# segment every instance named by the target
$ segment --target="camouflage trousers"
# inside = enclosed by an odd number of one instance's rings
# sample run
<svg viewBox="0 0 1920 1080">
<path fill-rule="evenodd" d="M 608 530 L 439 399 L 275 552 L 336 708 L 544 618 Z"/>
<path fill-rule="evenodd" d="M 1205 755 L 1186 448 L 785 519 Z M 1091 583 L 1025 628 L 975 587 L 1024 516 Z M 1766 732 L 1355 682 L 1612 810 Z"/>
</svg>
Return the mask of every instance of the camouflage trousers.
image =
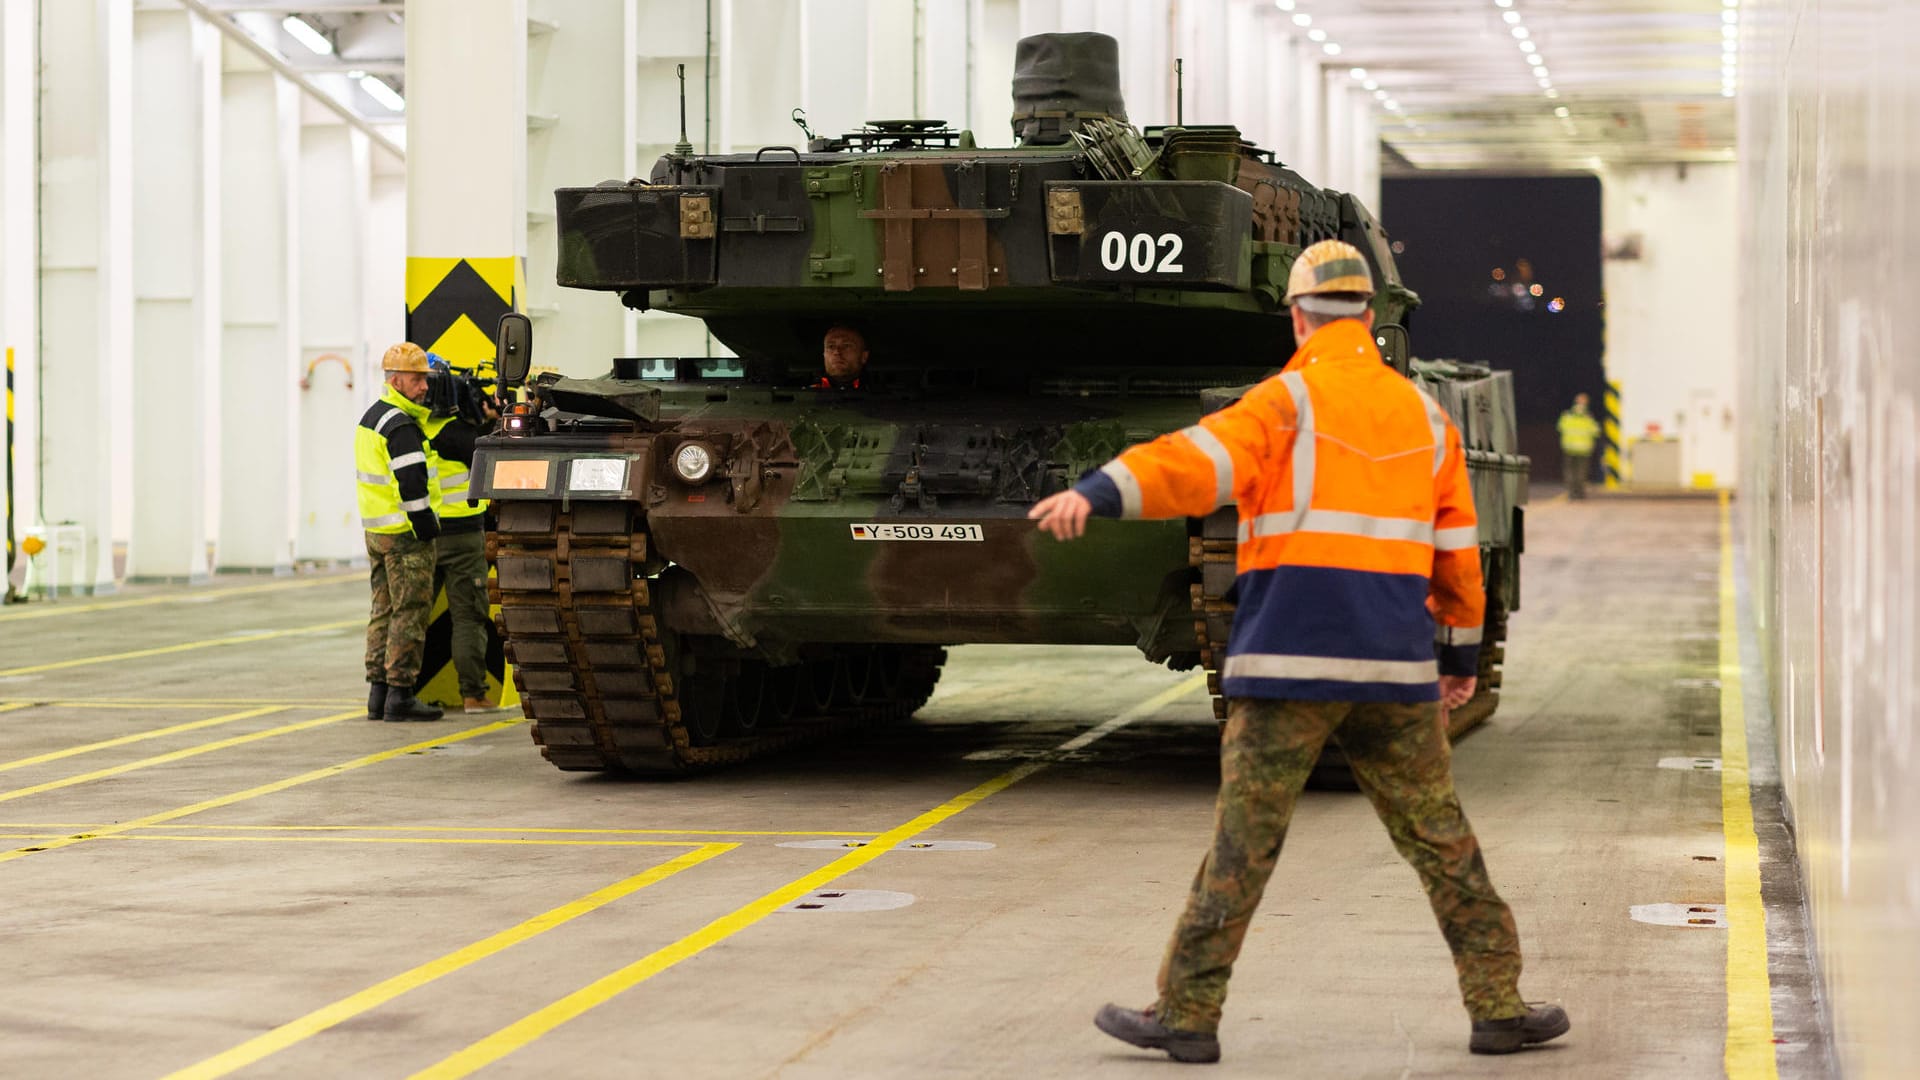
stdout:
<svg viewBox="0 0 1920 1080">
<path fill-rule="evenodd" d="M 407 535 L 365 533 L 371 575 L 372 604 L 367 633 L 365 664 L 368 681 L 414 689 L 422 665 L 424 644 L 432 602 L 435 561 L 434 543 Z"/>
<path fill-rule="evenodd" d="M 444 533 L 434 541 L 437 562 L 436 583 L 445 587 L 451 621 L 451 658 L 463 698 L 484 698 L 487 692 L 487 665 L 489 606 L 486 588 L 488 565 L 485 550 L 485 532 Z"/>
<path fill-rule="evenodd" d="M 1518 992 L 1521 958 L 1513 915 L 1491 885 L 1475 836 L 1458 802 L 1450 770 L 1450 746 L 1437 725 L 1437 703 L 1393 704 L 1232 699 L 1224 733 L 1213 845 L 1201 865 L 1159 974 L 1157 1014 L 1167 1025 L 1184 1030 L 1217 1031 L 1231 971 L 1282 846 L 1294 804 L 1326 740 L 1337 730 L 1355 776 L 1402 855 L 1418 873 L 1453 956 L 1463 1001 L 1473 1020 L 1510 1018 L 1526 1012 Z"/>
</svg>

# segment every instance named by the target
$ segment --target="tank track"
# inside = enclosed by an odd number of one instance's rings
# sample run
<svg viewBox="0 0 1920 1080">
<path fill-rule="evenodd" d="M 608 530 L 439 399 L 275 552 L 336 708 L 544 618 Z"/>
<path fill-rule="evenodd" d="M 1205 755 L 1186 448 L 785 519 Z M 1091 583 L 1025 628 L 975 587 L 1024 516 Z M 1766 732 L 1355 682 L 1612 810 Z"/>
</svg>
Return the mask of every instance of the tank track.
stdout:
<svg viewBox="0 0 1920 1080">
<path fill-rule="evenodd" d="M 1198 578 L 1190 590 L 1196 637 L 1201 644 L 1200 663 L 1206 672 L 1216 718 L 1223 722 L 1228 714 L 1219 669 L 1224 660 L 1235 605 L 1225 597 L 1237 571 L 1237 520 L 1233 510 L 1215 512 L 1200 523 L 1199 535 L 1189 538 L 1189 561 Z M 1454 741 L 1492 716 L 1499 704 L 1507 620 L 1506 608 L 1497 596 L 1488 595 L 1475 696 L 1466 704 L 1448 714 L 1448 738 Z M 1309 780 L 1310 786 L 1355 789 L 1344 755 L 1337 741 L 1329 741 Z"/>
<path fill-rule="evenodd" d="M 500 504 L 496 530 L 488 534 L 487 553 L 497 572 L 489 587 L 517 690 L 543 756 L 560 770 L 670 773 L 735 764 L 872 720 L 905 718 L 926 702 L 938 680 L 947 652 L 938 646 L 839 646 L 805 663 L 776 669 L 758 658 L 698 656 L 660 626 L 650 589 L 648 540 L 643 513 L 628 502 L 516 502 Z"/>
</svg>

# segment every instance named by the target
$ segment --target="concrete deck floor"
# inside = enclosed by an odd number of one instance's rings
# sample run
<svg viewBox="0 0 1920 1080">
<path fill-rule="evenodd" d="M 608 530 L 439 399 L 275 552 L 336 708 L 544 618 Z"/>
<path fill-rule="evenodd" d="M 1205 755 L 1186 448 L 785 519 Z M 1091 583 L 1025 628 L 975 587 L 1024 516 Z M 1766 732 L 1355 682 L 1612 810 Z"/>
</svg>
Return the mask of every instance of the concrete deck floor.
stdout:
<svg viewBox="0 0 1920 1080">
<path fill-rule="evenodd" d="M 541 762 L 522 725 L 457 718 L 427 726 L 361 720 L 360 639 L 365 583 L 354 577 L 176 590 L 0 611 L 0 931 L 11 945 L 0 997 L 0 1072 L 19 1077 L 197 1075 L 354 1076 L 779 1077 L 1068 1077 L 1164 1075 L 1166 1060 L 1107 1040 L 1089 1022 L 1102 1001 L 1149 1002 L 1159 954 L 1207 837 L 1215 779 L 1210 712 L 1189 677 L 1146 666 L 1129 649 L 959 648 L 935 699 L 915 722 L 713 775 L 662 784 L 562 774 Z M 1308 793 L 1232 987 L 1217 1076 L 1720 1076 L 1726 1025 L 1726 932 L 1632 922 L 1631 905 L 1722 901 L 1720 774 L 1657 768 L 1660 758 L 1719 754 L 1717 674 L 1719 512 L 1711 501 L 1545 503 L 1531 514 L 1523 610 L 1513 619 L 1504 707 L 1457 748 L 1456 775 L 1497 883 L 1517 912 L 1527 958 L 1526 996 L 1565 1003 L 1574 1031 L 1554 1045 L 1506 1059 L 1471 1058 L 1449 958 L 1417 884 L 1358 795 Z M 1043 767 L 911 837 L 990 843 L 977 850 L 900 847 L 810 889 L 807 876 L 1024 762 Z M 848 889 L 910 894 L 909 905 L 879 911 L 772 911 L 787 898 Z M 1123 713 L 1130 724 L 1057 759 L 1037 756 Z"/>
</svg>

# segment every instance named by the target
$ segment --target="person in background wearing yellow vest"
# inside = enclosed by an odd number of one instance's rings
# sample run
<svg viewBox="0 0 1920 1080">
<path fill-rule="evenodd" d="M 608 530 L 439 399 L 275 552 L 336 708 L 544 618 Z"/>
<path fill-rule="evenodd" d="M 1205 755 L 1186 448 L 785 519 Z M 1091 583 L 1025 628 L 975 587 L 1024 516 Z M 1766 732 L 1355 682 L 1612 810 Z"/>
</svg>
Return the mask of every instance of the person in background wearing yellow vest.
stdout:
<svg viewBox="0 0 1920 1080">
<path fill-rule="evenodd" d="M 1601 431 L 1600 425 L 1588 412 L 1589 396 L 1583 392 L 1575 395 L 1572 407 L 1560 416 L 1557 426 L 1563 453 L 1564 475 L 1570 499 L 1584 499 L 1594 444 Z"/>
<path fill-rule="evenodd" d="M 468 493 L 475 438 L 487 433 L 498 414 L 490 397 L 470 403 L 477 416 L 464 415 L 457 394 L 449 394 L 444 416 L 437 408 L 422 424 L 430 466 L 435 474 L 441 533 L 435 544 L 435 583 L 445 587 L 452 629 L 451 655 L 466 713 L 488 713 L 500 707 L 487 697 L 488 600 L 486 590 L 485 524 L 486 500 L 469 500 Z M 446 363 L 429 353 L 430 362 Z"/>
<path fill-rule="evenodd" d="M 426 354 L 416 343 L 404 342 L 387 349 L 382 364 L 387 383 L 381 397 L 363 415 L 356 430 L 355 452 L 358 498 L 371 572 L 372 608 L 367 632 L 366 671 L 370 686 L 367 718 L 398 722 L 440 720 L 443 712 L 418 701 L 415 695 L 433 593 L 434 541 L 441 529 L 432 505 L 432 484 L 421 423 L 429 416 L 422 402 L 427 395 L 429 365 Z"/>
</svg>

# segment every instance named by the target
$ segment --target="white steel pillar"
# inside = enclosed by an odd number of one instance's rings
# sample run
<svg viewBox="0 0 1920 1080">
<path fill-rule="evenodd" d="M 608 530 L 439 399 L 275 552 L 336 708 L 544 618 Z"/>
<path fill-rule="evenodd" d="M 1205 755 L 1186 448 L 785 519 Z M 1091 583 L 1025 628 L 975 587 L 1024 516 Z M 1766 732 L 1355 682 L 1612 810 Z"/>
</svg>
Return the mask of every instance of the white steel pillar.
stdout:
<svg viewBox="0 0 1920 1080">
<path fill-rule="evenodd" d="M 358 519 L 353 464 L 353 430 L 362 411 L 379 392 L 378 353 L 369 356 L 365 318 L 366 236 L 362 226 L 368 214 L 370 139 L 313 104 L 302 103 L 306 121 L 301 130 L 294 280 L 298 282 L 297 318 L 300 367 L 312 373 L 313 388 L 300 395 L 297 476 L 299 514 L 295 554 L 301 560 L 364 560 L 364 543 Z M 352 369 L 355 393 L 342 393 L 341 366 Z"/>
<path fill-rule="evenodd" d="M 720 51 L 729 8 L 720 0 L 700 5 L 668 5 L 630 0 L 635 92 L 622 99 L 631 102 L 635 149 L 630 168 L 623 172 L 646 178 L 659 158 L 670 152 L 679 139 L 679 81 L 675 70 L 684 65 L 686 80 L 686 136 L 696 152 L 719 149 L 723 138 L 721 108 L 726 66 Z M 626 313 L 630 337 L 624 354 L 650 356 L 706 356 L 711 348 L 702 322 L 665 312 Z M 536 354 L 570 374 L 587 375 L 597 373 L 546 347 L 543 337 Z M 570 313 L 588 301 L 612 302 L 610 297 L 593 298 L 582 295 L 565 299 Z M 789 127 L 792 139 L 799 139 L 798 130 Z"/>
<path fill-rule="evenodd" d="M 833 135 L 867 117 L 848 118 L 845 110 L 860 111 L 865 61 L 864 45 L 849 70 L 819 72 L 821 78 L 845 82 L 853 95 L 844 106 L 831 97 L 822 104 L 802 100 L 809 88 L 804 85 L 803 57 L 808 54 L 807 40 L 822 34 L 804 15 L 829 7 L 823 0 L 797 4 L 787 0 L 714 0 L 720 12 L 717 46 L 719 76 L 715 89 L 720 118 L 714 152 L 751 152 L 765 145 L 790 145 L 800 137 L 789 116 L 796 102 L 807 108 L 809 120 L 820 134 Z M 864 40 L 864 18 L 858 23 Z"/>
<path fill-rule="evenodd" d="M 1298 131 L 1295 139 L 1296 169 L 1308 182 L 1328 187 L 1326 141 L 1326 116 L 1324 88 L 1318 47 L 1296 38 L 1291 41 L 1296 76 L 1295 88 Z"/>
<path fill-rule="evenodd" d="M 527 110 L 540 120 L 527 129 L 527 213 L 525 218 L 526 292 L 522 307 L 537 320 L 538 355 L 545 364 L 567 365 L 571 374 L 598 374 L 610 367 L 610 358 L 625 352 L 626 311 L 612 294 L 562 290 L 555 284 L 558 244 L 554 220 L 553 189 L 633 176 L 634 165 L 633 97 L 638 66 L 628 44 L 633 5 L 602 0 L 549 0 L 540 7 L 544 22 L 527 41 Z M 667 138 L 677 140 L 677 81 L 667 89 L 675 129 Z M 697 107 L 701 86 L 697 74 L 690 81 L 690 112 Z"/>
<path fill-rule="evenodd" d="M 1322 66 L 1321 75 L 1326 126 L 1325 168 L 1317 183 L 1343 192 L 1352 190 L 1351 164 L 1352 112 L 1347 84 L 1350 80 L 1343 70 Z"/>
<path fill-rule="evenodd" d="M 13 529 L 11 554 L 18 561 L 26 558 L 19 548 L 25 529 L 38 522 L 40 459 L 39 447 L 38 310 L 38 254 L 39 180 L 37 116 L 39 107 L 37 0 L 0 0 L 0 364 L 10 360 L 5 415 L 13 424 L 10 459 L 0 460 L 0 468 L 10 469 L 13 486 L 8 510 Z M 5 476 L 0 474 L 0 491 L 5 489 Z"/>
<path fill-rule="evenodd" d="M 920 83 L 920 72 L 924 62 L 921 41 L 925 32 L 925 0 L 883 0 L 848 7 L 865 7 L 864 54 L 854 61 L 866 69 L 859 120 L 926 117 Z"/>
<path fill-rule="evenodd" d="M 527 237 L 528 57 L 528 0 L 412 0 L 407 9 L 407 266 L 405 294 L 408 338 L 461 368 L 491 368 L 493 336 L 500 313 L 520 307 Z M 608 36 L 623 41 L 616 22 Z"/>
<path fill-rule="evenodd" d="M 43 417 L 56 419 L 41 430 L 41 507 L 48 523 L 72 523 L 85 533 L 82 549 L 62 552 L 62 580 L 48 583 L 54 588 L 109 592 L 116 589 L 115 543 L 130 532 L 133 410 L 132 137 L 133 0 L 70 0 L 40 4 L 40 390 Z"/>
<path fill-rule="evenodd" d="M 973 42 L 968 0 L 923 0 L 920 25 L 917 100 L 925 118 L 944 120 L 955 129 L 967 129 L 973 126 L 971 93 Z"/>
<path fill-rule="evenodd" d="M 1376 216 L 1381 212 L 1379 115 L 1370 96 L 1356 90 L 1352 94 L 1353 110 L 1352 162 L 1353 192 Z"/>
<path fill-rule="evenodd" d="M 1011 145 L 1013 139 L 1010 118 L 1012 112 L 1011 83 L 1017 40 L 1022 33 L 1023 12 L 1020 0 L 969 0 L 972 67 L 971 90 L 973 114 L 971 125 L 980 146 L 1003 147 Z"/>
<path fill-rule="evenodd" d="M 1260 75 L 1269 105 L 1261 141 L 1273 150 L 1281 162 L 1297 169 L 1300 143 L 1298 110 L 1290 104 L 1298 80 L 1294 70 L 1297 62 L 1289 26 L 1282 18 L 1274 17 L 1266 20 L 1260 36 L 1265 61 Z"/>
<path fill-rule="evenodd" d="M 221 190 L 222 331 L 220 392 L 222 489 L 216 559 L 219 569 L 291 572 L 301 500 L 298 461 L 301 384 L 299 288 L 293 227 L 299 208 L 301 91 L 244 50 L 227 43 L 222 91 Z M 352 370 L 340 363 L 315 372 L 304 393 L 352 396 Z"/>
<path fill-rule="evenodd" d="M 139 182 L 133 192 L 134 363 L 133 373 L 133 516 L 127 567 L 128 578 L 147 580 L 202 580 L 207 576 L 209 437 L 217 438 L 216 390 L 220 340 L 217 261 L 219 209 L 219 31 L 182 9 L 142 8 L 134 16 L 132 161 Z"/>
</svg>

